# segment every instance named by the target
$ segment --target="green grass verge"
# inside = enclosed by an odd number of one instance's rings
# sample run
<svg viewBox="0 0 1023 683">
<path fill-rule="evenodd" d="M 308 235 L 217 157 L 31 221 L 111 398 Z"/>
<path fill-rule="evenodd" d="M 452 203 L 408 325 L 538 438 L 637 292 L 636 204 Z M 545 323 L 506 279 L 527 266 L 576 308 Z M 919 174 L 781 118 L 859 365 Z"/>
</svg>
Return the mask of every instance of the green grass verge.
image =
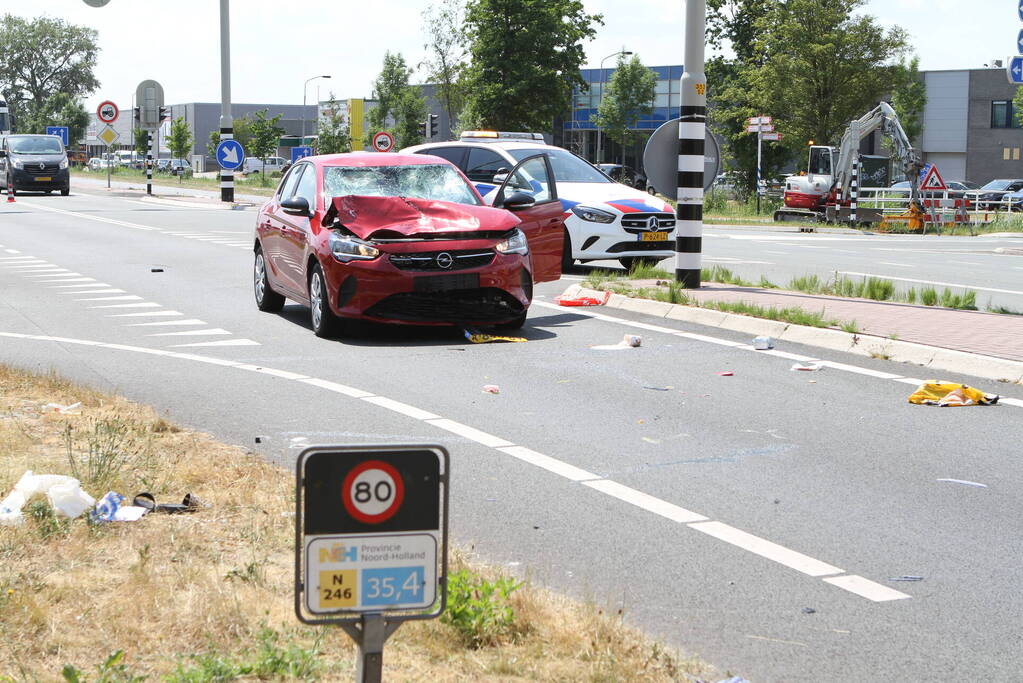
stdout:
<svg viewBox="0 0 1023 683">
<path fill-rule="evenodd" d="M 158 174 L 154 172 L 152 182 L 153 186 L 199 189 L 214 191 L 220 191 L 219 178 L 180 178 L 164 174 Z M 234 182 L 236 191 L 241 194 L 249 194 L 265 196 L 273 196 L 279 177 L 263 177 L 263 174 L 257 174 L 252 178 L 240 178 L 236 174 Z M 145 172 L 137 169 L 117 168 L 112 170 L 111 179 L 116 181 L 146 184 Z M 72 177 L 88 178 L 105 180 L 107 176 L 106 170 L 92 171 L 72 169 Z"/>
</svg>

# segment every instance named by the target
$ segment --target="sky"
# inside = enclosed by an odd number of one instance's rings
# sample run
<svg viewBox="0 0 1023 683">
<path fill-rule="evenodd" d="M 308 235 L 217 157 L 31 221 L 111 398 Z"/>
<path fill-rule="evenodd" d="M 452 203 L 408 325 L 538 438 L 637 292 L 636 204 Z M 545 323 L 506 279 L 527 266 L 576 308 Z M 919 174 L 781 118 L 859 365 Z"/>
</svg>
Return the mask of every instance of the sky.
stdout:
<svg viewBox="0 0 1023 683">
<path fill-rule="evenodd" d="M 401 52 L 410 65 L 418 65 L 425 56 L 422 15 L 430 0 L 231 0 L 231 100 L 248 103 L 302 104 L 304 80 L 321 74 L 332 78 L 310 81 L 306 93 L 308 103 L 334 95 L 339 99 L 371 96 L 371 83 L 380 69 L 385 51 Z M 90 110 L 107 98 L 127 110 L 138 82 L 151 78 L 163 84 L 167 103 L 220 102 L 219 0 L 112 0 L 103 8 L 91 8 L 81 0 L 0 0 L 0 14 L 10 13 L 29 18 L 47 15 L 98 30 L 100 49 L 96 73 L 102 87 L 85 101 Z M 1016 34 L 1021 27 L 1015 0 L 973 0 L 965 10 L 962 0 L 867 0 L 861 12 L 874 15 L 881 25 L 904 27 L 924 70 L 976 68 L 1016 52 Z M 681 64 L 684 2 L 680 0 L 582 0 L 588 12 L 603 14 L 604 22 L 595 39 L 585 44 L 587 67 L 599 67 L 603 58 L 624 48 L 635 52 L 646 65 Z M 603 63 L 610 67 L 613 57 Z"/>
</svg>

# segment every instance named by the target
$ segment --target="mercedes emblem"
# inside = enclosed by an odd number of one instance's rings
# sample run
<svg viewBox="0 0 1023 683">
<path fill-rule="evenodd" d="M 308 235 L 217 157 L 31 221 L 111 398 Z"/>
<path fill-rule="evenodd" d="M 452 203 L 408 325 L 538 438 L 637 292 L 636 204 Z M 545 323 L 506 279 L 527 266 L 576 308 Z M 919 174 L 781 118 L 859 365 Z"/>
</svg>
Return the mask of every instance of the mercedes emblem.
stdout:
<svg viewBox="0 0 1023 683">
<path fill-rule="evenodd" d="M 651 216 L 647 221 L 647 231 L 655 231 L 659 228 L 658 220 L 656 216 Z"/>
</svg>

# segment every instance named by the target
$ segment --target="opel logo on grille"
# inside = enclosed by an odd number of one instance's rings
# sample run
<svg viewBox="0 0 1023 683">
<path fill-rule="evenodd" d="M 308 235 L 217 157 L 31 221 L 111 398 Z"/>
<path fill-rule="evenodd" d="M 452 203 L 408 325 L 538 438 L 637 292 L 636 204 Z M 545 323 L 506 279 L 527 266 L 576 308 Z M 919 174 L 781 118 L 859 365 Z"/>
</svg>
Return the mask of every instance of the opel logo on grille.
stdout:
<svg viewBox="0 0 1023 683">
<path fill-rule="evenodd" d="M 435 261 L 438 267 L 442 269 L 449 269 L 452 267 L 454 260 L 450 253 L 445 252 L 441 252 L 435 257 Z"/>
<path fill-rule="evenodd" d="M 647 231 L 655 231 L 659 228 L 658 220 L 656 216 L 651 216 L 647 221 Z"/>
</svg>

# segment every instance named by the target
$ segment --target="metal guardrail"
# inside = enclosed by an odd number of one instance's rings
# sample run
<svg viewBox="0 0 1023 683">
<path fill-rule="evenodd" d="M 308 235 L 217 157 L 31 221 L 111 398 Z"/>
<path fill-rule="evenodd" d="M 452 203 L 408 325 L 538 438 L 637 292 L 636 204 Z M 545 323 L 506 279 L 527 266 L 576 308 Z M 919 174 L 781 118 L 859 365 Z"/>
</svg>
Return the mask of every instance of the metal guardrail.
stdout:
<svg viewBox="0 0 1023 683">
<path fill-rule="evenodd" d="M 928 216 L 927 222 L 935 224 L 958 223 L 983 224 L 992 222 L 1000 213 L 1004 214 L 1023 213 L 1023 199 L 1014 192 L 944 190 L 946 191 L 921 191 L 921 203 Z M 858 190 L 858 207 L 880 209 L 884 215 L 898 215 L 908 211 L 910 188 L 877 188 L 863 187 Z M 996 194 L 1000 197 L 996 200 L 988 198 L 982 200 L 981 196 L 989 197 Z"/>
</svg>

